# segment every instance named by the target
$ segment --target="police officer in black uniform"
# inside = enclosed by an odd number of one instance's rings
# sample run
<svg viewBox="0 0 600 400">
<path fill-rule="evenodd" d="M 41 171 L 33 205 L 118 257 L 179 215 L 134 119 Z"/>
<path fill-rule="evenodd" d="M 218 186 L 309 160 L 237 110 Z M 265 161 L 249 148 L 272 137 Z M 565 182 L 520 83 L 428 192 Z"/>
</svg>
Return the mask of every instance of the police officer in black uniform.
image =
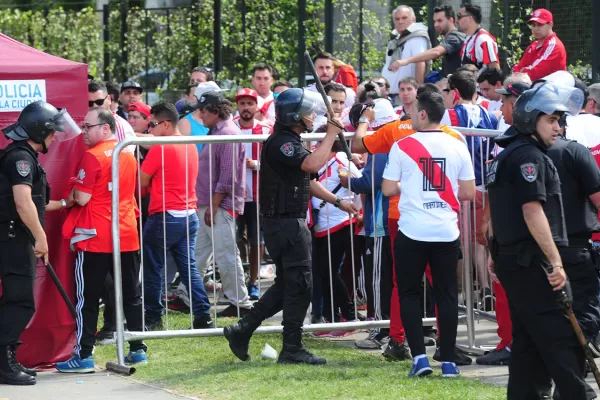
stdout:
<svg viewBox="0 0 600 400">
<path fill-rule="evenodd" d="M 20 344 L 19 338 L 35 312 L 34 293 L 35 270 L 38 257 L 47 262 L 48 246 L 43 226 L 45 211 L 58 209 L 68 206 L 65 200 L 49 202 L 49 190 L 44 171 L 38 160 L 38 153 L 46 153 L 57 131 L 64 132 L 63 139 L 70 137 L 79 130 L 65 109 L 60 111 L 46 102 L 38 101 L 27 105 L 22 111 L 16 123 L 2 130 L 5 136 L 13 142 L 0 152 L 0 278 L 2 282 L 2 297 L 0 297 L 0 383 L 15 385 L 32 385 L 36 383 L 35 371 L 27 369 L 16 361 L 16 348 Z"/>
<path fill-rule="evenodd" d="M 249 360 L 248 345 L 254 330 L 266 319 L 283 310 L 283 347 L 277 362 L 288 364 L 304 363 L 309 364 L 325 364 L 326 360 L 313 355 L 303 347 L 301 339 L 303 322 L 311 300 L 312 290 L 311 261 L 311 236 L 305 221 L 309 199 L 311 195 L 329 202 L 351 214 L 357 211 L 353 205 L 342 200 L 330 192 L 310 176 L 320 170 L 329 159 L 332 145 L 341 129 L 332 123 L 328 123 L 326 136 L 317 149 L 312 153 L 303 147 L 300 134 L 312 130 L 317 113 L 325 111 L 322 99 L 314 92 L 296 88 L 292 88 L 281 93 L 276 102 L 276 122 L 273 133 L 264 143 L 261 154 L 260 171 L 260 210 L 262 215 L 265 244 L 276 265 L 277 276 L 274 283 L 254 306 L 252 310 L 237 323 L 225 328 L 224 333 L 234 354 L 243 361 Z"/>
<path fill-rule="evenodd" d="M 573 298 L 572 307 L 583 332 L 590 345 L 591 351 L 598 352 L 592 343 L 600 331 L 600 302 L 598 296 L 600 292 L 600 280 L 597 273 L 598 256 L 592 245 L 591 240 L 592 233 L 600 232 L 600 224 L 598 220 L 598 209 L 600 205 L 600 171 L 597 164 L 588 148 L 559 134 L 556 141 L 547 153 L 557 169 L 560 178 L 569 247 L 560 247 L 559 251 L 565 271 L 568 277 Z M 591 387 L 587 386 L 588 399 L 595 399 L 596 395 Z M 554 399 L 558 398 L 555 391 Z"/>
<path fill-rule="evenodd" d="M 508 400 L 549 398 L 552 378 L 563 397 L 570 399 L 586 399 L 586 392 L 582 368 L 584 355 L 570 324 L 557 302 L 557 295 L 567 282 L 558 248 L 568 244 L 558 172 L 545 152 L 554 144 L 559 131 L 559 117 L 570 109 L 568 105 L 581 105 L 582 97 L 572 88 L 561 87 L 551 82 L 522 93 L 515 105 L 513 115 L 513 126 L 495 140 L 504 149 L 490 166 L 487 179 L 494 237 L 490 242 L 490 252 L 495 262 L 496 274 L 506 291 L 513 324 L 513 339 L 509 369 Z"/>
</svg>

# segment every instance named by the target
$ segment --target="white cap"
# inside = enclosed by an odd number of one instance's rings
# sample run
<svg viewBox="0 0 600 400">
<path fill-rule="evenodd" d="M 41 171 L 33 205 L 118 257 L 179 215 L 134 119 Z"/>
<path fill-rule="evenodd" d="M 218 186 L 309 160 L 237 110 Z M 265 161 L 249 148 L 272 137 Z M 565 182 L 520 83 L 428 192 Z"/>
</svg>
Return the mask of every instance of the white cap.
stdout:
<svg viewBox="0 0 600 400">
<path fill-rule="evenodd" d="M 399 119 L 399 117 L 395 111 L 391 103 L 388 99 L 380 98 L 373 101 L 375 105 L 374 107 L 375 115 L 375 119 L 370 125 L 371 128 L 377 128 L 384 125 L 388 123 Z"/>
<path fill-rule="evenodd" d="M 203 82 L 198 85 L 194 93 L 196 98 L 199 99 L 206 93 L 211 91 L 222 92 L 226 91 L 226 89 L 222 89 L 213 81 L 209 81 L 207 82 Z"/>
</svg>

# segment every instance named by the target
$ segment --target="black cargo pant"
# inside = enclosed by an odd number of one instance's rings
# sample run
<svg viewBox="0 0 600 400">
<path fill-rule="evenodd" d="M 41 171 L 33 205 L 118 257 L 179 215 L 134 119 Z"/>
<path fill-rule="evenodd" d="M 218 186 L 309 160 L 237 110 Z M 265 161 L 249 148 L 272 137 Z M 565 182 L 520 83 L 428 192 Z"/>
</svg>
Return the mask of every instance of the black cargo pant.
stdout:
<svg viewBox="0 0 600 400">
<path fill-rule="evenodd" d="M 600 330 L 600 303 L 599 298 L 600 284 L 595 265 L 595 253 L 592 258 L 592 250 L 591 245 L 586 240 L 582 241 L 575 239 L 569 238 L 569 247 L 559 249 L 564 268 L 569 280 L 573 298 L 573 309 L 585 337 L 589 340 L 595 339 Z"/>
<path fill-rule="evenodd" d="M 0 279 L 2 283 L 2 295 L 0 299 L 0 348 L 17 343 L 21 334 L 35 313 L 34 290 L 34 284 L 37 260 L 33 251 L 33 246 L 30 238 L 23 228 L 14 229 L 15 238 L 8 238 L 8 224 L 0 222 Z"/>
<path fill-rule="evenodd" d="M 549 283 L 543 265 L 548 263 L 538 252 L 523 244 L 508 247 L 498 246 L 495 262 L 496 273 L 507 294 L 513 327 L 513 337 L 507 394 L 508 400 L 521 400 L 538 399 L 541 392 L 548 391 L 553 379 L 562 397 L 566 399 L 586 399 L 583 374 L 584 356 L 583 351 L 577 340 L 571 325 L 561 308 L 556 301 L 556 295 Z"/>
<path fill-rule="evenodd" d="M 268 289 L 245 317 L 243 321 L 255 329 L 266 319 L 283 310 L 283 340 L 284 348 L 297 347 L 301 346 L 302 326 L 311 300 L 312 292 L 311 253 L 311 236 L 304 218 L 289 218 L 265 217 L 262 224 L 265 244 L 276 266 L 276 277 L 273 285 Z"/>
</svg>

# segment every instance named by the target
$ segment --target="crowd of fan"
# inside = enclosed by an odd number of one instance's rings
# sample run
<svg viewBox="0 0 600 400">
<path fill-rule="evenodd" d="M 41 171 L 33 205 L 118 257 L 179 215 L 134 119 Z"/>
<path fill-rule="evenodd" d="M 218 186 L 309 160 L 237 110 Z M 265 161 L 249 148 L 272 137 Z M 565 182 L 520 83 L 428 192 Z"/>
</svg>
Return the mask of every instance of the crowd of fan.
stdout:
<svg viewBox="0 0 600 400">
<path fill-rule="evenodd" d="M 401 5 L 393 11 L 394 27 L 381 74 L 374 75 L 359 84 L 353 67 L 322 51 L 313 56 L 316 70 L 331 101 L 334 114 L 344 122 L 348 131 L 355 131 L 350 161 L 338 143 L 332 150 L 329 162 L 319 171 L 318 179 L 328 190 L 343 199 L 353 201 L 362 212 L 355 217 L 313 197 L 306 216 L 313 233 L 313 282 L 312 323 L 369 319 L 391 319 L 390 329 L 372 330 L 367 339 L 356 342 L 357 348 L 382 349 L 386 359 L 399 360 L 410 358 L 400 317 L 392 250 L 399 217 L 398 198 L 384 196 L 380 188 L 389 150 L 394 141 L 413 133 L 410 118 L 417 113 L 417 93 L 425 89 L 441 92 L 447 109 L 441 124 L 448 126 L 504 131 L 512 124 L 512 109 L 517 98 L 538 79 L 574 79 L 566 73 L 566 51 L 553 30 L 553 15 L 546 9 L 535 10 L 529 21 L 534 39 L 517 65 L 503 71 L 495 37 L 481 27 L 482 15 L 480 7 L 464 3 L 456 14 L 450 5 L 433 9 L 436 32 L 444 38 L 438 46 L 432 48 L 426 25 L 417 22 L 413 8 Z M 258 214 L 258 178 L 261 144 L 260 143 L 140 147 L 142 197 L 145 305 L 146 329 L 161 329 L 166 297 L 173 306 L 189 307 L 195 317 L 194 328 L 211 327 L 210 306 L 207 290 L 219 290 L 219 297 L 229 306 L 216 315 L 226 317 L 243 316 L 260 296 L 259 277 L 269 276 L 263 262 L 266 257 Z M 89 109 L 101 107 L 113 112 L 116 120 L 115 134 L 120 141 L 130 136 L 183 136 L 271 134 L 275 120 L 275 103 L 280 92 L 292 87 L 286 80 L 275 81 L 275 71 L 266 63 L 253 66 L 252 87 L 240 89 L 235 97 L 235 109 L 214 80 L 210 68 L 193 68 L 184 97 L 175 104 L 164 103 L 149 106 L 142 102 L 144 89 L 137 82 L 125 82 L 120 85 L 89 81 Z M 499 325 L 509 310 L 495 304 L 499 292 L 487 273 L 485 245 L 490 216 L 484 205 L 484 171 L 487 164 L 500 150 L 489 137 L 461 137 L 471 153 L 475 167 L 477 193 L 472 212 L 473 267 L 477 269 L 477 286 L 487 310 L 497 309 Z M 600 145 L 600 84 L 589 85 L 573 80 L 587 96 L 580 114 L 566 119 L 566 136 L 592 148 Z M 105 282 L 105 327 L 96 338 L 104 343 L 114 337 L 115 325 L 110 302 L 112 282 Z M 502 340 L 491 360 L 482 359 L 482 363 L 505 363 L 510 356 L 510 329 L 498 329 Z M 177 291 L 164 293 L 165 263 L 169 265 L 169 283 L 177 271 L 181 280 Z M 218 268 L 221 282 L 202 278 L 212 255 Z M 427 327 L 423 333 L 426 345 L 435 345 L 438 338 L 435 327 Z M 424 297 L 423 315 L 434 316 L 431 298 Z M 457 365 L 471 364 L 471 358 L 457 352 Z M 431 71 L 431 60 L 442 58 L 442 71 Z M 317 332 L 317 336 L 344 336 L 348 331 Z M 315 131 L 322 131 L 327 121 L 315 121 Z M 372 135 L 358 122 L 367 117 Z M 462 263 L 458 263 L 459 287 L 462 287 Z M 426 290 L 431 285 L 431 274 L 427 272 Z M 171 256 L 164 260 L 165 246 Z M 315 84 L 305 89 L 316 91 Z"/>
</svg>

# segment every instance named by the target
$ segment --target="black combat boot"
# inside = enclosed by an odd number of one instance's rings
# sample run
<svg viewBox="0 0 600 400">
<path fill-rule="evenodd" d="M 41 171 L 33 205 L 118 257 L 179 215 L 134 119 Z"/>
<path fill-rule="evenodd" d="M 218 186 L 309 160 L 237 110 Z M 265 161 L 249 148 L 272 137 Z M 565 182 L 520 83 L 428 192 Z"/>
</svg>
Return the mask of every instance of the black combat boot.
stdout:
<svg viewBox="0 0 600 400">
<path fill-rule="evenodd" d="M 251 323 L 243 318 L 236 323 L 225 327 L 224 330 L 224 337 L 228 340 L 230 349 L 236 357 L 243 361 L 249 361 L 250 357 L 248 353 L 249 343 L 253 333 L 258 325 Z"/>
<path fill-rule="evenodd" d="M 17 361 L 16 360 L 16 351 L 18 347 L 21 343 L 19 341 L 19 343 L 12 345 L 12 356 L 15 361 L 17 364 L 18 369 L 28 375 L 33 377 L 37 376 L 37 374 L 36 370 L 27 368 Z"/>
<path fill-rule="evenodd" d="M 14 356 L 13 345 L 3 346 L 0 349 L 0 384 L 19 385 L 33 385 L 37 382 L 34 377 L 27 374 L 19 369 L 18 364 Z"/>
<path fill-rule="evenodd" d="M 278 363 L 283 364 L 298 364 L 321 365 L 326 364 L 326 360 L 316 356 L 307 351 L 304 347 L 301 340 L 301 333 L 297 333 L 286 335 L 284 332 L 283 348 L 278 359 Z"/>
</svg>

